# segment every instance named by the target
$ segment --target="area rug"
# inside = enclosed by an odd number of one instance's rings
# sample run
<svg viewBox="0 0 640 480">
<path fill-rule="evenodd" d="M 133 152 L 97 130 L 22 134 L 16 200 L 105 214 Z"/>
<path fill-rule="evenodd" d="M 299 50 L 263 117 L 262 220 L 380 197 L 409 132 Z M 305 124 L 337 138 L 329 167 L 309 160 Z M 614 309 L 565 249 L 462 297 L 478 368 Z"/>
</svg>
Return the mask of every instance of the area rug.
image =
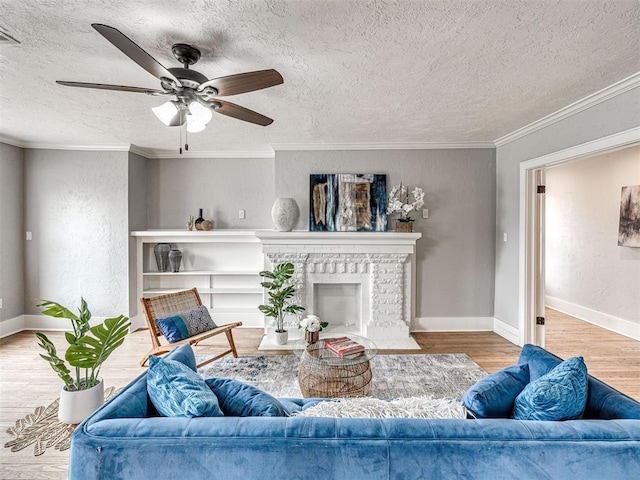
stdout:
<svg viewBox="0 0 640 480">
<path fill-rule="evenodd" d="M 430 355 L 420 354 L 418 355 L 379 355 L 370 360 L 373 376 L 370 396 L 381 398 L 403 398 L 429 395 L 437 398 L 448 397 L 460 398 L 467 389 L 488 374 L 466 354 L 438 354 Z M 227 356 L 198 370 L 205 378 L 220 377 L 237 379 L 255 386 L 277 397 L 302 397 L 297 378 L 298 357 L 294 355 L 264 355 L 234 358 Z"/>
<path fill-rule="evenodd" d="M 4 444 L 4 448 L 10 448 L 13 453 L 33 445 L 33 452 L 35 456 L 43 455 L 48 447 L 61 451 L 69 449 L 71 436 L 76 426 L 63 423 L 58 421 L 58 411 L 59 399 L 49 405 L 37 407 L 33 412 L 16 421 L 14 426 L 7 429 L 6 433 L 15 438 Z M 105 390 L 105 401 L 112 397 L 120 390 L 110 387 Z"/>
</svg>

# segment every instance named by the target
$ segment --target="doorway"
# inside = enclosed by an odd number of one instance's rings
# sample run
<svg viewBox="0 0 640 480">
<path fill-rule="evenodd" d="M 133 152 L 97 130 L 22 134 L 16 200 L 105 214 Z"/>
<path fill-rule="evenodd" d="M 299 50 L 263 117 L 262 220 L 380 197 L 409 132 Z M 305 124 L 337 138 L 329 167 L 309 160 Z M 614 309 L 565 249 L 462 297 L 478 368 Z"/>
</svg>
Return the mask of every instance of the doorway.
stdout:
<svg viewBox="0 0 640 480">
<path fill-rule="evenodd" d="M 544 316 L 545 295 L 544 286 L 544 266 L 545 262 L 544 241 L 544 200 L 540 206 L 538 186 L 543 178 L 545 168 L 618 150 L 640 144 L 640 128 L 636 128 L 616 134 L 520 163 L 520 229 L 519 262 L 521 274 L 519 280 L 519 344 L 530 343 L 544 346 L 544 321 L 539 318 Z"/>
</svg>

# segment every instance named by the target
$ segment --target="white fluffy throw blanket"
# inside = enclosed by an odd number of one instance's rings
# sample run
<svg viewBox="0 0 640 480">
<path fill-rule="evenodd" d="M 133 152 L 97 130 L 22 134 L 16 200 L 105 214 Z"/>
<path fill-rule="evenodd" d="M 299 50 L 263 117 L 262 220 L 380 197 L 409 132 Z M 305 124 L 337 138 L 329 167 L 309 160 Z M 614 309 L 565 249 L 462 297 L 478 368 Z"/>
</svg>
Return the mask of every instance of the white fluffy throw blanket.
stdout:
<svg viewBox="0 0 640 480">
<path fill-rule="evenodd" d="M 316 417 L 344 417 L 353 418 L 357 417 L 368 418 L 421 418 L 466 419 L 466 410 L 464 406 L 453 398 L 414 397 L 391 400 L 385 400 L 374 398 L 365 397 L 363 398 L 352 398 L 323 401 L 302 411 L 294 413 L 295 416 Z"/>
</svg>

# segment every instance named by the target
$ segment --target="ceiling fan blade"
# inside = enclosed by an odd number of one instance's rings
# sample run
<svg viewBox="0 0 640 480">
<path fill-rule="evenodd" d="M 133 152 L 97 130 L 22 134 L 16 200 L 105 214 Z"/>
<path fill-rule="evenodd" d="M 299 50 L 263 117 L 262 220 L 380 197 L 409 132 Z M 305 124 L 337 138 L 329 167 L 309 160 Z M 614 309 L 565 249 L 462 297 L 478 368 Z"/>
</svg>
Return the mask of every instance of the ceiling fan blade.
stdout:
<svg viewBox="0 0 640 480">
<path fill-rule="evenodd" d="M 114 28 L 106 25 L 94 23 L 92 27 L 98 31 L 104 37 L 131 59 L 140 66 L 158 79 L 167 78 L 175 82 L 179 87 L 182 83 L 170 72 L 156 60 L 134 42 L 121 32 Z"/>
<path fill-rule="evenodd" d="M 61 81 L 56 81 L 57 84 L 66 86 L 87 88 L 108 90 L 123 91 L 137 93 L 144 93 L 152 95 L 167 95 L 172 93 L 160 90 L 137 87 L 115 85 L 92 83 Z"/>
<path fill-rule="evenodd" d="M 283 83 L 283 78 L 280 73 L 273 69 L 250 72 L 211 79 L 198 87 L 198 91 L 202 91 L 207 87 L 211 87 L 215 88 L 220 96 L 229 96 L 253 91 L 271 87 Z"/>
<path fill-rule="evenodd" d="M 256 112 L 227 101 L 219 99 L 213 99 L 208 102 L 214 104 L 214 111 L 221 114 L 241 120 L 263 126 L 267 126 L 273 123 L 273 119 L 267 117 Z M 216 103 L 220 105 L 219 107 L 215 108 Z"/>
</svg>

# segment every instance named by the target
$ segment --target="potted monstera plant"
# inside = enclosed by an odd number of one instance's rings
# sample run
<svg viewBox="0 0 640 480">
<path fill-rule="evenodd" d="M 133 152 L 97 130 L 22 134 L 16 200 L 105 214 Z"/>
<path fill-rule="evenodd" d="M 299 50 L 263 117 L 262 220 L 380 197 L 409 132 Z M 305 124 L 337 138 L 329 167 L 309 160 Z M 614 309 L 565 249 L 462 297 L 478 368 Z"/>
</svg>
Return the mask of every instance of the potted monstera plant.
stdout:
<svg viewBox="0 0 640 480">
<path fill-rule="evenodd" d="M 73 332 L 65 332 L 65 338 L 69 345 L 63 359 L 59 357 L 54 344 L 41 332 L 36 333 L 40 345 L 47 353 L 39 355 L 48 362 L 64 383 L 60 396 L 58 417 L 60 421 L 69 424 L 77 424 L 101 405 L 104 400 L 104 384 L 99 374 L 101 366 L 114 350 L 122 344 L 128 332 L 130 324 L 128 317 L 121 315 L 117 317 L 105 319 L 103 323 L 90 327 L 91 313 L 85 300 L 81 297 L 81 303 L 77 315 L 67 308 L 55 302 L 45 300 L 37 306 L 43 308 L 42 314 L 57 318 L 64 318 L 70 320 Z"/>
<path fill-rule="evenodd" d="M 295 286 L 290 284 L 289 281 L 293 275 L 294 271 L 294 265 L 289 262 L 277 264 L 273 271 L 263 271 L 258 274 L 267 280 L 260 284 L 267 289 L 269 299 L 267 305 L 259 305 L 259 310 L 267 316 L 275 319 L 276 327 L 276 343 L 280 345 L 285 345 L 288 340 L 288 332 L 284 327 L 285 314 L 290 314 L 294 315 L 305 310 L 304 307 L 294 304 L 291 300 L 294 296 L 296 291 Z"/>
</svg>

